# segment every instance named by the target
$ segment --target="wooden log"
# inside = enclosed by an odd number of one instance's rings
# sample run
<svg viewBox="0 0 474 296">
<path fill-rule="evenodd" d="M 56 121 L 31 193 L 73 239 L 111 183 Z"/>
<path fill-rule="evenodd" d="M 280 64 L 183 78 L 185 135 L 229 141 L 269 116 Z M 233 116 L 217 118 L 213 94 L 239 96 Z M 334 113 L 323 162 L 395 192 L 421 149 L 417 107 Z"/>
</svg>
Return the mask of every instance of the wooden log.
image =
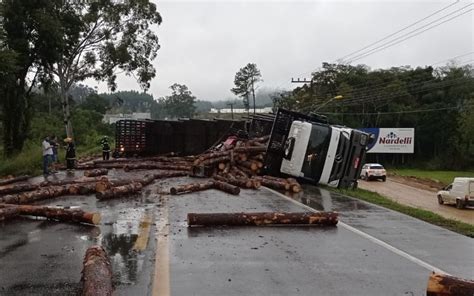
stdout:
<svg viewBox="0 0 474 296">
<path fill-rule="evenodd" d="M 24 215 L 42 217 L 53 220 L 61 221 L 66 222 L 71 222 L 89 224 L 96 225 L 100 223 L 101 217 L 100 213 L 86 212 L 80 209 L 69 209 L 53 207 L 38 206 L 28 205 L 9 205 L 3 204 L 7 208 L 14 208 L 18 210 L 19 215 Z"/>
<path fill-rule="evenodd" d="M 245 176 L 249 176 L 250 177 L 256 175 L 256 172 L 251 170 L 252 169 L 249 169 L 240 165 L 235 166 L 247 175 Z"/>
<path fill-rule="evenodd" d="M 290 190 L 291 186 L 290 185 L 286 180 L 284 181 L 278 181 L 260 177 L 255 176 L 251 178 L 254 179 L 260 182 L 262 186 L 265 186 L 273 189 L 282 190 L 286 190 L 286 191 Z"/>
<path fill-rule="evenodd" d="M 459 278 L 448 275 L 436 273 L 433 272 L 430 276 L 428 282 L 427 291 L 426 296 L 470 296 L 474 295 L 474 281 Z"/>
<path fill-rule="evenodd" d="M 264 155 L 262 154 L 256 154 L 258 155 L 254 155 L 250 158 L 253 160 L 256 160 L 262 163 L 262 167 L 263 167 Z"/>
<path fill-rule="evenodd" d="M 266 152 L 267 149 L 266 146 L 258 147 L 254 147 L 250 146 L 252 147 L 238 147 L 233 150 L 238 153 L 256 154 L 264 152 Z"/>
<path fill-rule="evenodd" d="M 100 200 L 106 200 L 110 199 L 123 197 L 134 194 L 140 191 L 143 187 L 141 183 L 137 182 L 134 182 L 129 184 L 121 186 L 113 187 L 103 192 L 97 192 L 96 194 L 96 198 Z"/>
<path fill-rule="evenodd" d="M 191 176 L 196 177 L 211 177 L 214 173 L 214 168 L 210 166 L 199 165 L 197 166 L 193 166 L 191 172 Z"/>
<path fill-rule="evenodd" d="M 292 178 L 287 178 L 288 183 L 289 181 L 290 186 L 290 190 L 295 193 L 297 193 L 301 192 L 302 189 L 300 184 L 298 183 L 296 179 Z"/>
<path fill-rule="evenodd" d="M 226 163 L 224 168 L 223 170 L 223 174 L 228 174 L 230 170 L 231 165 L 230 163 Z"/>
<path fill-rule="evenodd" d="M 108 174 L 108 170 L 104 168 L 102 168 L 100 169 L 88 170 L 84 171 L 84 176 L 87 177 L 95 177 L 99 176 L 106 175 Z"/>
<path fill-rule="evenodd" d="M 93 183 L 84 183 L 80 184 L 72 184 L 67 186 L 70 195 L 87 195 L 95 192 L 95 184 Z"/>
<path fill-rule="evenodd" d="M 201 183 L 195 183 L 178 186 L 170 188 L 170 194 L 175 195 L 184 193 L 188 193 L 206 190 L 210 189 L 214 187 L 214 182 L 212 181 L 207 181 L 209 182 Z"/>
<path fill-rule="evenodd" d="M 52 186 L 50 187 L 41 187 L 34 191 L 29 192 L 25 192 L 13 195 L 7 195 L 0 198 L 0 203 L 15 204 L 30 204 L 36 201 L 57 197 L 70 194 L 68 186 Z"/>
<path fill-rule="evenodd" d="M 211 152 L 200 155 L 194 162 L 194 165 L 198 165 L 202 163 L 203 161 L 214 158 L 219 158 L 224 156 L 228 156 L 230 155 L 230 151 L 219 151 L 215 152 Z"/>
<path fill-rule="evenodd" d="M 297 212 L 293 213 L 271 212 L 259 212 L 255 213 L 188 213 L 188 226 L 253 226 L 276 225 L 326 225 L 335 226 L 338 222 L 338 214 L 335 212 L 320 212 L 316 213 L 310 212 Z"/>
<path fill-rule="evenodd" d="M 124 166 L 124 171 L 128 172 L 128 171 L 144 169 L 152 170 L 153 169 L 167 170 L 182 171 L 191 171 L 192 167 L 187 165 L 185 166 L 181 165 L 167 164 L 132 164 Z"/>
<path fill-rule="evenodd" d="M 237 164 L 242 167 L 244 167 L 252 171 L 256 171 L 258 170 L 258 166 L 256 162 L 250 161 L 238 161 Z"/>
<path fill-rule="evenodd" d="M 218 166 L 219 170 L 223 171 L 226 167 L 227 164 L 223 162 L 219 163 Z"/>
<path fill-rule="evenodd" d="M 55 186 L 59 186 L 73 184 L 92 183 L 101 181 L 105 180 L 106 181 L 108 180 L 106 176 L 101 176 L 97 177 L 89 178 L 73 179 L 53 180 L 40 182 L 40 187 Z"/>
<path fill-rule="evenodd" d="M 0 221 L 6 221 L 16 217 L 20 214 L 19 213 L 18 209 L 11 207 L 0 207 Z"/>
<path fill-rule="evenodd" d="M 2 188 L 0 188 L 0 195 L 11 194 L 35 190 L 39 188 L 39 185 L 35 184 L 24 183 L 22 184 L 14 184 L 10 186 Z"/>
<path fill-rule="evenodd" d="M 261 143 L 265 143 L 269 141 L 270 137 L 270 135 L 265 135 L 267 136 L 263 136 L 258 138 L 254 138 L 251 140 L 257 142 Z"/>
<path fill-rule="evenodd" d="M 82 285 L 82 296 L 111 296 L 113 293 L 113 273 L 111 267 L 111 263 L 103 247 L 97 245 L 88 248 L 84 257 L 82 275 L 81 279 Z"/>
<path fill-rule="evenodd" d="M 21 176 L 4 179 L 1 179 L 0 182 L 0 186 L 3 186 L 8 185 L 14 183 L 25 181 L 29 179 L 30 177 L 26 175 L 25 176 Z"/>
<path fill-rule="evenodd" d="M 217 175 L 213 177 L 216 180 L 228 183 L 241 188 L 248 189 L 257 189 L 260 187 L 260 183 L 250 179 L 238 179 L 230 177 L 226 177 Z"/>
<path fill-rule="evenodd" d="M 212 158 L 202 161 L 201 164 L 201 165 L 208 166 L 212 166 L 221 163 L 226 163 L 230 161 L 230 157 L 228 156 L 224 156 L 220 157 Z"/>
<path fill-rule="evenodd" d="M 240 192 L 240 188 L 237 186 L 235 186 L 226 182 L 219 181 L 215 180 L 213 188 L 214 188 L 222 191 L 233 195 L 239 195 Z"/>
<path fill-rule="evenodd" d="M 238 158 L 238 160 L 243 161 L 247 161 L 248 159 L 248 155 L 244 153 L 239 153 Z"/>
<path fill-rule="evenodd" d="M 172 172 L 174 171 L 171 171 L 167 172 L 161 172 L 153 175 L 154 178 L 157 179 L 171 178 L 176 177 L 180 177 L 187 176 L 188 174 L 188 173 L 180 171 Z"/>
<path fill-rule="evenodd" d="M 249 178 L 249 175 L 248 175 L 244 172 L 238 167 L 236 166 L 232 166 L 230 170 L 230 171 L 233 175 L 238 176 L 245 178 Z"/>
</svg>

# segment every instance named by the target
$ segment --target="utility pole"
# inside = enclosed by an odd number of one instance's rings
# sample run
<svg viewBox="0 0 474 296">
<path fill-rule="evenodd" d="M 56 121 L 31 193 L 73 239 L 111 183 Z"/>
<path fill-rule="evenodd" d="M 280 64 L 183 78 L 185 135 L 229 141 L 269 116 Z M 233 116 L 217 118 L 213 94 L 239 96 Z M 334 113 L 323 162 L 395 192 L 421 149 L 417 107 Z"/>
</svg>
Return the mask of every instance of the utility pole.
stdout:
<svg viewBox="0 0 474 296">
<path fill-rule="evenodd" d="M 231 118 L 234 119 L 233 108 L 234 103 L 229 103 L 226 105 L 229 105 L 231 109 Z"/>
</svg>

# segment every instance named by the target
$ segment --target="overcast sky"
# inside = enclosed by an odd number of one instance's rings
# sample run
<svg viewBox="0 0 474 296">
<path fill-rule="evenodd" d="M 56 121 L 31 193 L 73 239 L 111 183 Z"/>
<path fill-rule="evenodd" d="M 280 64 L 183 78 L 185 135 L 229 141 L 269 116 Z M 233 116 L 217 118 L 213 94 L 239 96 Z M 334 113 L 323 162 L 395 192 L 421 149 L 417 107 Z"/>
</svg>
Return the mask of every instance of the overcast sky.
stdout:
<svg viewBox="0 0 474 296">
<path fill-rule="evenodd" d="M 198 99 L 215 101 L 234 97 L 230 91 L 235 73 L 249 62 L 256 63 L 264 80 L 260 86 L 264 88 L 290 88 L 296 86 L 289 83 L 292 77 L 307 77 L 325 61 L 331 62 L 382 38 L 456 1 L 258 1 L 175 1 L 155 1 L 163 18 L 163 23 L 157 30 L 161 46 L 154 64 L 157 70 L 157 76 L 152 82 L 149 92 L 156 98 L 170 94 L 169 86 L 174 83 L 186 84 Z M 383 68 L 403 65 L 424 66 L 474 51 L 474 20 L 473 11 L 463 15 L 401 43 L 354 62 L 366 64 L 373 68 Z M 415 29 L 474 2 L 462 0 L 444 11 L 409 29 Z M 119 90 L 140 89 L 134 78 L 120 76 L 118 80 Z M 99 86 L 99 92 L 107 91 L 106 85 L 92 82 L 90 86 Z M 474 54 L 458 58 L 461 63 L 474 59 Z"/>
</svg>

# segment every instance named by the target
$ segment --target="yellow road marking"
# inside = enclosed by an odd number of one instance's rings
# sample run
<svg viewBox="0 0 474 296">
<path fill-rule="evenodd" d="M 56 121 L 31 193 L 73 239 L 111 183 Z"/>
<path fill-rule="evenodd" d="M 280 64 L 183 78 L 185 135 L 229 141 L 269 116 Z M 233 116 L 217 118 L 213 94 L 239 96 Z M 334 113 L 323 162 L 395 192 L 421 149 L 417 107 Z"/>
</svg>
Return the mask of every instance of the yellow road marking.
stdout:
<svg viewBox="0 0 474 296">
<path fill-rule="evenodd" d="M 140 223 L 139 227 L 139 231 L 137 239 L 134 244 L 133 249 L 135 251 L 141 251 L 145 250 L 146 247 L 148 242 L 151 226 L 152 220 L 150 216 L 145 213 Z"/>
<path fill-rule="evenodd" d="M 157 247 L 155 257 L 155 269 L 153 282 L 152 295 L 155 296 L 170 296 L 170 277 L 169 270 L 170 272 L 169 251 L 169 224 L 168 211 L 167 196 L 162 196 L 162 205 L 160 209 L 161 216 L 157 224 Z"/>
</svg>

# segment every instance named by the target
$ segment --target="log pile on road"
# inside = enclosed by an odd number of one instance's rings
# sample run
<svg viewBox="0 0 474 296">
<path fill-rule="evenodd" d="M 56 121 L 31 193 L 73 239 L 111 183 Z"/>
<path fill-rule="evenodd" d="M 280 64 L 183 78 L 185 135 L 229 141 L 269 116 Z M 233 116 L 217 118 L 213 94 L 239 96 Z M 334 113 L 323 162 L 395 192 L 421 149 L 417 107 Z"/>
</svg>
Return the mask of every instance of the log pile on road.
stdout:
<svg viewBox="0 0 474 296">
<path fill-rule="evenodd" d="M 30 177 L 26 175 L 24 176 L 12 177 L 4 179 L 0 179 L 0 186 L 3 186 L 11 184 L 28 180 Z"/>
<path fill-rule="evenodd" d="M 82 296 L 111 296 L 113 293 L 113 274 L 110 260 L 102 246 L 93 246 L 88 248 L 84 257 L 82 275 L 81 279 L 82 285 Z"/>
<path fill-rule="evenodd" d="M 105 175 L 109 174 L 108 173 L 108 169 L 104 168 L 100 168 L 102 169 L 98 169 L 88 170 L 84 171 L 84 176 L 87 177 L 95 177 Z"/>
</svg>

